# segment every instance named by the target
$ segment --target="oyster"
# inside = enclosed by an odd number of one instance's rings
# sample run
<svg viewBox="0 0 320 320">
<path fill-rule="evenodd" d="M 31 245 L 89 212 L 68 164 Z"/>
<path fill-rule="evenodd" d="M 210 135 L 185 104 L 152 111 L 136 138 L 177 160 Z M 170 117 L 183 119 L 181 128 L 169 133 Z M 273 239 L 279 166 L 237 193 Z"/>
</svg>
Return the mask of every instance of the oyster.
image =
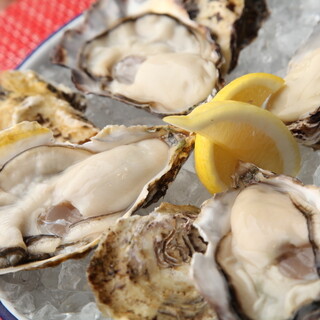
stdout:
<svg viewBox="0 0 320 320">
<path fill-rule="evenodd" d="M 147 216 L 136 216 L 120 219 L 117 224 L 111 227 L 101 241 L 91 260 L 88 270 L 88 278 L 96 297 L 99 308 L 106 316 L 111 315 L 113 319 L 147 320 L 156 319 L 160 320 L 169 319 L 215 319 L 215 314 L 197 291 L 189 274 L 191 257 L 194 252 L 204 252 L 206 247 L 197 230 L 192 224 L 199 212 L 198 208 L 191 206 L 177 206 L 167 203 L 163 203 Z"/>
<path fill-rule="evenodd" d="M 63 49 L 59 49 L 54 59 L 58 63 L 60 63 L 75 67 L 75 62 L 68 52 L 72 55 L 76 55 L 77 49 L 71 49 L 75 46 L 79 49 L 79 43 L 84 41 L 94 34 L 98 34 L 110 27 L 119 19 L 130 16 L 134 16 L 151 12 L 170 15 L 175 17 L 187 24 L 195 26 L 200 25 L 208 27 L 213 38 L 217 40 L 223 55 L 223 73 L 229 72 L 236 66 L 239 52 L 255 38 L 262 23 L 268 15 L 268 10 L 265 0 L 239 0 L 235 1 L 227 0 L 219 0 L 215 1 L 203 0 L 180 1 L 172 0 L 105 0 L 99 0 L 95 4 L 89 11 L 87 18 L 91 26 L 85 25 L 81 28 L 86 30 L 83 35 L 74 30 L 68 33 L 63 44 Z"/>
<path fill-rule="evenodd" d="M 151 127 L 139 126 L 128 127 L 122 126 L 107 126 L 89 141 L 81 146 L 68 144 L 43 144 L 24 150 L 6 162 L 0 171 L 0 274 L 26 269 L 30 269 L 54 265 L 70 257 L 77 257 L 96 245 L 101 234 L 121 216 L 129 216 L 141 206 L 146 206 L 162 196 L 184 162 L 187 158 L 193 146 L 194 137 L 185 132 L 166 126 Z"/>
<path fill-rule="evenodd" d="M 191 108 L 206 100 L 213 92 L 221 86 L 219 69 L 221 61 L 220 50 L 206 28 L 193 24 L 187 24 L 172 16 L 166 14 L 148 13 L 137 16 L 126 16 L 126 7 L 124 3 L 115 1 L 109 3 L 99 2 L 88 13 L 86 23 L 81 30 L 70 30 L 66 32 L 53 58 L 54 62 L 71 68 L 73 81 L 79 90 L 106 96 L 143 108 L 158 114 L 177 114 L 186 113 Z M 104 19 L 104 32 L 96 24 Z M 115 17 L 110 17 L 113 11 Z"/>
<path fill-rule="evenodd" d="M 240 189 L 217 194 L 203 205 L 201 212 L 195 223 L 204 239 L 208 241 L 207 254 L 194 253 L 192 264 L 194 278 L 201 293 L 216 311 L 219 319 L 253 319 L 257 320 L 320 319 L 319 299 L 320 295 L 319 262 L 319 205 L 320 189 L 313 186 L 305 186 L 299 181 L 287 176 L 277 175 L 250 165 L 245 165 L 236 180 L 240 186 Z"/>
<path fill-rule="evenodd" d="M 318 25 L 311 36 L 301 49 L 297 53 L 290 62 L 287 74 L 285 78 L 286 85 L 277 93 L 271 97 L 268 103 L 267 108 L 285 122 L 290 130 L 298 141 L 304 145 L 312 147 L 315 149 L 320 149 L 320 132 L 319 128 L 320 112 L 320 101 L 319 78 L 318 71 L 320 63 L 320 25 Z"/>
<path fill-rule="evenodd" d="M 92 125 L 89 121 L 85 119 L 82 113 L 86 108 L 85 100 L 82 95 L 73 92 L 64 86 L 56 87 L 46 82 L 42 79 L 33 71 L 5 71 L 0 74 L 0 131 L 23 121 L 36 121 L 52 130 L 57 141 L 68 141 L 72 143 L 83 143 L 89 140 L 89 138 L 96 134 L 99 130 Z"/>
</svg>

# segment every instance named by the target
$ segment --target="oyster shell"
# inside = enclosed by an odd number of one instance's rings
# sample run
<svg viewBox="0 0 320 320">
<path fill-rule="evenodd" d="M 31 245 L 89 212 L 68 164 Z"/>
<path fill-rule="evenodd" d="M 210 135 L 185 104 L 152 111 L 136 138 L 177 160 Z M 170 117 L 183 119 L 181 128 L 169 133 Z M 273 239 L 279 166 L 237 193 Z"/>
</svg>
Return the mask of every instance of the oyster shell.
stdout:
<svg viewBox="0 0 320 320">
<path fill-rule="evenodd" d="M 84 118 L 83 113 L 86 108 L 85 100 L 83 96 L 70 90 L 64 86 L 56 87 L 46 82 L 42 79 L 33 71 L 5 71 L 0 74 L 0 131 L 23 121 L 36 121 L 52 130 L 57 141 L 68 141 L 72 143 L 83 143 L 87 141 L 99 131 L 89 121 Z"/>
<path fill-rule="evenodd" d="M 167 126 L 150 127 L 140 126 L 127 127 L 123 126 L 107 126 L 89 141 L 81 146 L 68 144 L 41 144 L 24 150 L 6 162 L 0 171 L 0 274 L 26 269 L 31 269 L 54 265 L 68 258 L 79 256 L 97 244 L 101 234 L 121 216 L 129 216 L 141 206 L 146 206 L 161 197 L 192 150 L 194 137 L 183 131 L 179 131 Z"/>
<path fill-rule="evenodd" d="M 53 62 L 72 68 L 72 78 L 77 88 L 82 91 L 107 96 L 150 111 L 159 114 L 177 114 L 186 113 L 191 108 L 206 100 L 220 85 L 219 67 L 221 62 L 221 55 L 218 47 L 206 28 L 197 25 L 193 23 L 187 24 L 172 16 L 166 14 L 148 13 L 137 16 L 126 16 L 127 8 L 124 2 L 112 1 L 108 2 L 98 2 L 88 13 L 85 25 L 79 30 L 70 30 L 66 32 L 53 58 Z M 104 19 L 100 27 L 96 26 Z"/>
<path fill-rule="evenodd" d="M 199 209 L 192 206 L 177 206 L 167 203 L 163 203 L 147 216 L 134 216 L 119 220 L 116 225 L 112 226 L 101 241 L 91 260 L 88 270 L 88 278 L 96 297 L 99 308 L 106 315 L 110 316 L 114 319 L 146 320 L 157 319 L 161 320 L 168 319 L 215 319 L 215 314 L 196 290 L 189 274 L 191 256 L 195 252 L 204 252 L 206 247 L 197 230 L 191 224 L 199 213 Z"/>
<path fill-rule="evenodd" d="M 48 145 L 54 143 L 54 140 L 52 131 L 40 125 L 36 122 L 23 121 L 12 127 L 0 131 L 0 169 L 8 161 L 15 156 L 20 153 L 29 148 L 30 148 L 45 144 Z"/>
<path fill-rule="evenodd" d="M 221 49 L 224 60 L 222 68 L 223 73 L 232 71 L 237 64 L 238 57 L 241 50 L 255 38 L 262 23 L 268 17 L 268 10 L 265 0 L 220 0 L 216 1 L 204 0 L 190 0 L 186 1 L 180 1 L 191 19 L 202 25 L 208 27 L 214 36 Z"/>
<path fill-rule="evenodd" d="M 192 267 L 195 281 L 202 294 L 216 311 L 219 319 L 253 319 L 257 320 L 316 319 L 320 317 L 319 299 L 320 295 L 319 262 L 319 237 L 318 233 L 320 188 L 310 186 L 305 186 L 299 181 L 287 176 L 277 175 L 250 165 L 245 165 L 236 180 L 240 184 L 240 189 L 218 194 L 204 204 L 195 223 L 204 239 L 209 242 L 206 255 L 197 253 L 193 256 Z"/>
<path fill-rule="evenodd" d="M 315 149 L 320 149 L 320 132 L 319 128 L 320 112 L 320 101 L 319 78 L 318 71 L 320 63 L 320 25 L 318 25 L 311 36 L 308 40 L 292 59 L 289 64 L 288 71 L 285 78 L 286 86 L 270 98 L 267 107 L 270 111 L 279 117 L 282 121 L 286 123 L 288 127 L 298 141 L 304 145 L 312 147 Z"/>
</svg>

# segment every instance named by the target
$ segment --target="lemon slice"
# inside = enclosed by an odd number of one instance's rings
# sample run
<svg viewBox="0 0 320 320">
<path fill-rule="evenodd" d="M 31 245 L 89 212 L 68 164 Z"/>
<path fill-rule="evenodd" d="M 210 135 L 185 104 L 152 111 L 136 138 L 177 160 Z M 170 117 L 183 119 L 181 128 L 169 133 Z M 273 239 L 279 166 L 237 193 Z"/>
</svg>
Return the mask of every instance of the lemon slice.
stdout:
<svg viewBox="0 0 320 320">
<path fill-rule="evenodd" d="M 225 101 L 210 101 L 211 108 L 205 108 L 205 112 L 200 112 L 196 109 L 187 116 L 173 116 L 165 117 L 163 120 L 171 124 L 187 130 L 195 132 L 208 140 L 196 137 L 196 168 L 198 176 L 210 192 L 216 192 L 224 190 L 230 185 L 231 176 L 238 161 L 250 162 L 264 169 L 270 170 L 277 173 L 284 173 L 290 175 L 295 175 L 299 171 L 300 165 L 300 155 L 298 145 L 290 132 L 280 119 L 268 111 L 250 104 L 236 101 L 227 100 Z"/>
<path fill-rule="evenodd" d="M 246 102 L 261 107 L 268 97 L 272 94 L 276 92 L 284 86 L 285 82 L 282 78 L 272 74 L 266 73 L 251 73 L 240 77 L 234 80 L 227 85 L 218 92 L 214 98 L 215 101 L 229 100 L 233 100 L 242 102 Z"/>
</svg>

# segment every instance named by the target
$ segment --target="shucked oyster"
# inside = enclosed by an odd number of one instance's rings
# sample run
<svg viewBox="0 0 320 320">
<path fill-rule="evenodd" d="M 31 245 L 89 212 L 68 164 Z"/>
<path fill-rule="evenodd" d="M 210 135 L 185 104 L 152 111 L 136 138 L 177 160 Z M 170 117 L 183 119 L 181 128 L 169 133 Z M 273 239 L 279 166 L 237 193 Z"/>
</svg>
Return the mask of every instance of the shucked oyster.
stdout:
<svg viewBox="0 0 320 320">
<path fill-rule="evenodd" d="M 124 4 L 112 0 L 109 4 L 99 3 L 90 10 L 87 16 L 87 22 L 80 31 L 72 30 L 65 33 L 61 44 L 57 49 L 53 62 L 71 67 L 73 80 L 77 88 L 85 92 L 90 92 L 114 98 L 136 106 L 145 108 L 155 113 L 162 114 L 176 114 L 185 113 L 191 108 L 207 99 L 220 85 L 220 78 L 219 69 L 221 58 L 218 47 L 206 28 L 187 24 L 170 15 L 150 13 L 139 16 L 129 17 L 125 16 Z M 96 26 L 103 18 L 105 31 L 97 34 Z"/>
<path fill-rule="evenodd" d="M 0 171 L 0 274 L 15 271 L 53 265 L 69 257 L 80 255 L 94 246 L 102 233 L 120 217 L 130 215 L 141 206 L 146 205 L 158 199 L 165 193 L 169 182 L 173 179 L 191 151 L 194 138 L 183 131 L 178 131 L 166 126 L 151 127 L 137 126 L 132 127 L 116 126 L 107 126 L 88 142 L 81 146 L 66 144 L 43 144 L 24 150 L 5 163 Z M 19 141 L 14 141 L 13 144 L 19 145 Z"/>
<path fill-rule="evenodd" d="M 72 92 L 67 87 L 56 87 L 46 82 L 42 79 L 33 71 L 5 71 L 0 74 L 0 131 L 23 121 L 36 121 L 42 125 L 52 130 L 57 141 L 68 141 L 72 143 L 83 143 L 89 140 L 89 138 L 96 134 L 99 130 L 96 128 L 84 118 L 82 112 L 86 109 L 85 99 L 80 94 Z"/>
<path fill-rule="evenodd" d="M 285 122 L 295 137 L 300 142 L 315 149 L 320 149 L 320 132 L 319 128 L 320 110 L 320 81 L 319 77 L 320 55 L 320 25 L 318 25 L 313 34 L 290 62 L 288 71 L 285 79 L 286 85 L 269 100 L 267 108 Z"/>
<path fill-rule="evenodd" d="M 176 17 L 188 24 L 196 23 L 208 27 L 221 49 L 223 57 L 223 72 L 231 71 L 236 66 L 239 53 L 242 48 L 251 42 L 256 36 L 262 22 L 268 15 L 267 7 L 264 0 L 218 0 L 214 1 L 206 0 L 190 0 L 186 1 L 178 0 L 117 0 L 118 8 L 128 16 L 137 15 L 149 12 L 168 14 Z M 114 11 L 115 2 L 107 0 L 100 0 L 93 9 L 98 15 L 98 11 L 105 10 L 110 12 Z"/>
<path fill-rule="evenodd" d="M 265 0 L 218 0 L 214 1 L 208 0 L 190 0 L 186 1 L 180 0 L 141 0 L 119 0 L 127 5 L 127 14 L 137 14 L 143 12 L 157 12 L 170 14 L 175 16 L 186 22 L 191 19 L 201 25 L 208 27 L 221 49 L 224 60 L 222 68 L 223 73 L 229 72 L 236 66 L 240 50 L 251 42 L 255 38 L 260 27 L 265 18 L 268 16 L 268 12 Z"/>
<path fill-rule="evenodd" d="M 130 16 L 134 16 L 151 12 L 170 15 L 175 17 L 187 24 L 195 26 L 200 25 L 208 27 L 211 33 L 211 37 L 215 39 L 221 48 L 223 56 L 223 72 L 231 71 L 236 65 L 239 53 L 242 48 L 250 43 L 257 34 L 261 24 L 268 14 L 267 8 L 265 0 L 218 0 L 214 1 L 206 0 L 193 0 L 189 1 L 175 0 L 98 0 L 88 12 L 87 19 L 90 23 L 82 26 L 82 32 L 73 31 L 67 32 L 61 49 L 59 49 L 54 59 L 57 63 L 61 63 L 70 67 L 76 70 L 76 60 L 73 58 L 84 41 L 103 32 L 115 24 L 119 19 Z"/>
<path fill-rule="evenodd" d="M 116 225 L 112 226 L 101 241 L 92 259 L 88 269 L 88 278 L 96 297 L 99 308 L 105 314 L 110 316 L 114 319 L 146 320 L 185 319 L 215 319 L 215 314 L 197 291 L 189 274 L 191 257 L 194 252 L 204 252 L 206 247 L 197 230 L 192 224 L 199 212 L 198 208 L 191 206 L 177 206 L 164 203 L 153 212 L 146 216 L 134 216 L 119 220 Z"/>
<path fill-rule="evenodd" d="M 304 186 L 298 181 L 286 176 L 279 176 L 249 166 L 238 180 L 244 185 L 238 190 L 217 194 L 203 205 L 199 218 L 195 222 L 202 236 L 209 244 L 205 255 L 195 253 L 192 264 L 195 282 L 209 304 L 215 308 L 219 319 L 237 320 L 244 319 L 260 320 L 313 319 L 320 319 L 319 238 L 320 200 L 320 189 L 312 186 Z"/>
</svg>

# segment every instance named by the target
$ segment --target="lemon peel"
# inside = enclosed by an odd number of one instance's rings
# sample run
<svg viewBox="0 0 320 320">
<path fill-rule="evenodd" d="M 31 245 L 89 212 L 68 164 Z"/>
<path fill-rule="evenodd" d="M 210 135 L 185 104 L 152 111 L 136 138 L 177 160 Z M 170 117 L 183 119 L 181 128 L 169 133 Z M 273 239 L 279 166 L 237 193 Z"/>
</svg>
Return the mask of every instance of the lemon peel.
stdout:
<svg viewBox="0 0 320 320">
<path fill-rule="evenodd" d="M 266 73 L 250 73 L 235 79 L 232 81 L 218 92 L 215 96 L 213 100 L 215 101 L 230 100 L 245 102 L 261 107 L 266 100 L 270 96 L 281 89 L 285 84 L 285 80 L 282 78 L 272 74 Z"/>
<path fill-rule="evenodd" d="M 199 179 L 201 182 L 207 189 L 211 193 L 215 193 L 220 192 L 227 189 L 232 182 L 231 174 L 235 172 L 238 161 L 234 156 L 227 151 L 216 144 L 212 143 L 209 139 L 197 133 L 195 140 L 195 146 L 194 155 L 196 160 L 195 163 L 195 169 Z"/>
</svg>

